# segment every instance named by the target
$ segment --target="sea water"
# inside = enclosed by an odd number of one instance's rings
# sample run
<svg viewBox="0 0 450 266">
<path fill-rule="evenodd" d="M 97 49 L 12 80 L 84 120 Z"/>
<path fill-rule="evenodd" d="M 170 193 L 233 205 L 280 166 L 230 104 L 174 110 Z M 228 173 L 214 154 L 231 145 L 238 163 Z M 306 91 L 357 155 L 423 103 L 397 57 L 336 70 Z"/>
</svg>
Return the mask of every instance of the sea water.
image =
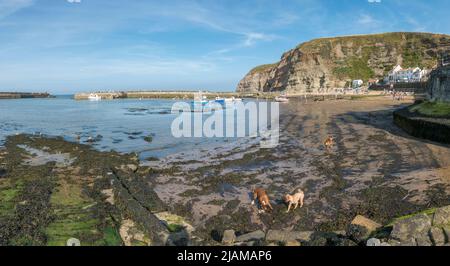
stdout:
<svg viewBox="0 0 450 266">
<path fill-rule="evenodd" d="M 56 98 L 44 99 L 16 99 L 0 101 L 0 146 L 8 135 L 23 134 L 41 134 L 51 136 L 61 136 L 67 140 L 92 145 L 97 149 L 104 151 L 113 150 L 121 152 L 135 152 L 140 154 L 141 159 L 152 157 L 160 158 L 168 155 L 196 149 L 210 149 L 216 146 L 231 145 L 236 138 L 175 138 L 171 132 L 171 124 L 178 114 L 171 114 L 172 105 L 177 101 L 171 100 L 150 100 L 126 99 L 95 101 L 75 101 L 72 96 L 57 96 Z"/>
</svg>

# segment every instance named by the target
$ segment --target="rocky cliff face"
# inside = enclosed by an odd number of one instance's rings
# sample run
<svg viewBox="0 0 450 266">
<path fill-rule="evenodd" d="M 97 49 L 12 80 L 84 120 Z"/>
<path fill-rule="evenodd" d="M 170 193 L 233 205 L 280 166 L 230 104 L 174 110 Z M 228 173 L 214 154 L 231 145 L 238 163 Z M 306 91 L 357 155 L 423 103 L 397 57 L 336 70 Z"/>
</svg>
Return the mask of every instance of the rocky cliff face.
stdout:
<svg viewBox="0 0 450 266">
<path fill-rule="evenodd" d="M 275 64 L 257 67 L 250 71 L 239 84 L 237 88 L 237 92 L 255 92 L 284 91 L 292 93 L 309 93 L 326 92 L 338 87 L 343 87 L 354 79 L 361 79 L 365 81 L 374 78 L 383 78 L 394 66 L 399 64 L 405 67 L 414 67 L 431 68 L 436 65 L 439 54 L 443 51 L 450 50 L 450 35 L 419 33 L 385 33 L 387 34 L 366 35 L 317 39 L 302 44 L 284 54 L 279 62 Z"/>
</svg>

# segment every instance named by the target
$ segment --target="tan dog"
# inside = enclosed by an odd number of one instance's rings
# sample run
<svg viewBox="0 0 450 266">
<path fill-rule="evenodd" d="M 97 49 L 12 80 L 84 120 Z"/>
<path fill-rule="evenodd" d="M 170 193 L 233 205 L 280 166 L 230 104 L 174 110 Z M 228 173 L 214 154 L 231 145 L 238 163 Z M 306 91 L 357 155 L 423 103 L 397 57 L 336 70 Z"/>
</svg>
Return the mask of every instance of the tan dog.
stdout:
<svg viewBox="0 0 450 266">
<path fill-rule="evenodd" d="M 271 206 L 269 198 L 265 190 L 260 188 L 256 188 L 258 189 L 253 189 L 253 198 L 252 205 L 256 204 L 255 203 L 255 201 L 257 198 L 263 211 L 273 210 L 272 206 Z"/>
<path fill-rule="evenodd" d="M 284 198 L 285 203 L 288 204 L 288 208 L 287 212 L 288 214 L 290 210 L 293 205 L 295 205 L 294 210 L 298 208 L 299 204 L 301 209 L 303 207 L 304 199 L 304 192 L 300 189 L 298 189 L 296 193 L 293 195 L 291 195 L 287 194 Z"/>
<path fill-rule="evenodd" d="M 330 136 L 325 140 L 324 145 L 327 150 L 333 149 L 331 148 L 333 147 L 335 143 L 334 141 L 334 137 L 332 136 Z"/>
</svg>

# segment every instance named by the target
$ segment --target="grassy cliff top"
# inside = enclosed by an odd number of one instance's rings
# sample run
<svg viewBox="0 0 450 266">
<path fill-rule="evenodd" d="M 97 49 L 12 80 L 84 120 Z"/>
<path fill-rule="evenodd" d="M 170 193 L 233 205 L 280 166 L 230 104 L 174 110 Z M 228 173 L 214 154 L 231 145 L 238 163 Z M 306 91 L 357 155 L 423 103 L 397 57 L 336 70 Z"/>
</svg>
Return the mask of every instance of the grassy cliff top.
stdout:
<svg viewBox="0 0 450 266">
<path fill-rule="evenodd" d="M 351 43 L 355 46 L 367 45 L 384 44 L 395 44 L 397 45 L 406 40 L 416 40 L 431 39 L 438 40 L 442 38 L 446 39 L 450 42 L 450 35 L 429 33 L 417 32 L 393 32 L 389 33 L 383 33 L 363 35 L 354 35 L 334 37 L 327 37 L 315 39 L 310 41 L 299 44 L 297 47 L 298 48 L 305 52 L 318 46 L 328 43 Z"/>
<path fill-rule="evenodd" d="M 277 66 L 277 63 L 272 63 L 274 64 L 267 64 L 258 66 L 254 68 L 250 71 L 250 74 L 253 74 L 261 72 L 267 71 Z"/>
<path fill-rule="evenodd" d="M 432 68 L 436 63 L 438 52 L 444 49 L 450 49 L 450 35 L 418 32 L 393 32 L 391 33 L 384 33 L 364 35 L 357 35 L 320 38 L 299 44 L 296 48 L 285 53 L 283 57 L 291 52 L 295 50 L 299 50 L 303 53 L 318 54 L 323 58 L 333 61 L 338 64 L 334 74 L 341 78 L 361 78 L 365 80 L 376 77 L 374 71 L 374 65 L 368 65 L 368 61 L 376 59 L 386 54 L 389 64 L 383 65 L 384 71 L 386 73 L 391 70 L 394 65 L 398 54 L 403 60 L 402 67 L 413 67 Z M 258 66 L 251 70 L 250 74 L 260 73 L 269 70 L 277 65 L 277 63 Z M 339 51 L 341 55 L 339 60 L 331 56 Z"/>
</svg>

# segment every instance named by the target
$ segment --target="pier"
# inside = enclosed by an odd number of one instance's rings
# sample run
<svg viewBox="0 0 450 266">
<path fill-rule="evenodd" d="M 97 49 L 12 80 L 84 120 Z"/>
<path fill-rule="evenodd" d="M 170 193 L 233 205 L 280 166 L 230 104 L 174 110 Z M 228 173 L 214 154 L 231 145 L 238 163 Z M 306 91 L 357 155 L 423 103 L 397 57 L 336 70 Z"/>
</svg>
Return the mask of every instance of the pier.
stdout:
<svg viewBox="0 0 450 266">
<path fill-rule="evenodd" d="M 14 99 L 33 98 L 51 98 L 52 96 L 48 93 L 33 93 L 15 92 L 0 92 L 0 99 Z"/>
<path fill-rule="evenodd" d="M 74 100 L 88 100 L 88 98 L 91 94 L 95 94 L 101 97 L 102 100 L 125 99 L 193 99 L 195 93 L 198 93 L 198 91 L 129 91 L 125 92 L 100 92 L 78 93 L 74 95 Z M 210 98 L 213 97 L 243 97 L 252 98 L 257 97 L 257 94 L 249 93 L 225 92 L 202 92 L 203 95 Z"/>
</svg>

